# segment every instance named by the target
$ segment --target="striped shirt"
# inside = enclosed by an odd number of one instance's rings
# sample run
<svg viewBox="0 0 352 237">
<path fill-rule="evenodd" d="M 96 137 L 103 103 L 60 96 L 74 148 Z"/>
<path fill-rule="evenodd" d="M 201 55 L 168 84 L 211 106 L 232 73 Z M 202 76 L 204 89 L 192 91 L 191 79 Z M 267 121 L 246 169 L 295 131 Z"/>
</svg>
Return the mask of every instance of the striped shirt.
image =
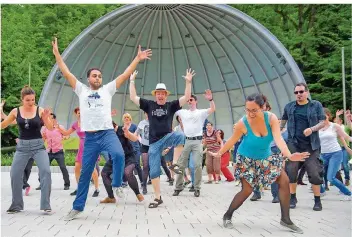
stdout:
<svg viewBox="0 0 352 237">
<path fill-rule="evenodd" d="M 205 132 L 203 137 L 205 138 L 205 141 L 208 151 L 214 152 L 218 152 L 220 149 L 222 144 L 218 143 L 216 133 L 218 131 L 214 130 L 212 134 L 209 136 L 208 137 L 207 132 Z"/>
</svg>

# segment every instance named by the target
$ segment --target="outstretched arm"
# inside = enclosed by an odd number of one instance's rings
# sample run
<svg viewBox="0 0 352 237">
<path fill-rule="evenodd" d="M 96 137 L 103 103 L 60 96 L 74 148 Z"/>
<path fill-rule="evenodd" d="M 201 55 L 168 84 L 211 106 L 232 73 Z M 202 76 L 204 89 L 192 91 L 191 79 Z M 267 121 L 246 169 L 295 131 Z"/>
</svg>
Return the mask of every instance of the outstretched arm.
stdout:
<svg viewBox="0 0 352 237">
<path fill-rule="evenodd" d="M 233 147 L 235 143 L 239 142 L 238 141 L 243 135 L 242 129 L 243 123 L 244 122 L 240 121 L 234 126 L 234 131 L 232 135 L 223 146 L 219 151 L 218 154 L 220 156 L 225 153 Z"/>
<path fill-rule="evenodd" d="M 191 87 L 192 79 L 195 74 L 195 72 L 191 69 L 187 69 L 186 74 L 187 75 L 182 77 L 185 78 L 186 84 L 185 88 L 185 92 L 184 96 L 182 96 L 179 100 L 180 107 L 181 107 L 185 104 L 186 104 L 189 99 L 190 99 L 191 95 Z"/>
<path fill-rule="evenodd" d="M 76 84 L 77 80 L 75 76 L 70 72 L 67 66 L 63 60 L 60 54 L 58 47 L 57 39 L 56 36 L 53 42 L 52 40 L 53 51 L 54 57 L 55 55 L 56 62 L 58 66 L 64 77 L 69 82 L 70 86 L 74 89 L 76 88 Z"/>
<path fill-rule="evenodd" d="M 16 118 L 16 111 L 17 113 L 16 109 L 13 109 L 10 113 L 6 118 L 5 120 L 1 122 L 1 129 L 4 129 L 14 122 Z"/>
<path fill-rule="evenodd" d="M 3 112 L 3 107 L 5 103 L 5 100 L 2 100 L 0 105 L 1 115 L 1 120 L 5 120 L 8 116 Z M 16 125 L 17 123 L 15 119 L 10 125 Z"/>
<path fill-rule="evenodd" d="M 211 90 L 207 89 L 205 92 L 205 97 L 210 103 L 210 108 L 207 110 L 208 114 L 209 115 L 213 113 L 213 111 L 214 113 L 216 108 L 215 105 L 215 101 L 214 103 L 213 98 Z"/>
<path fill-rule="evenodd" d="M 116 88 L 118 89 L 130 76 L 135 70 L 140 61 L 147 59 L 151 60 L 152 53 L 151 49 L 148 49 L 144 51 L 141 50 L 141 46 L 139 44 L 138 53 L 137 55 L 132 62 L 123 73 L 116 78 Z"/>
<path fill-rule="evenodd" d="M 129 88 L 130 98 L 134 104 L 135 103 L 138 106 L 140 106 L 140 97 L 137 96 L 135 85 L 135 80 L 136 76 L 138 73 L 138 71 L 134 71 L 132 75 L 131 73 L 130 80 L 130 84 Z"/>
<path fill-rule="evenodd" d="M 352 137 L 351 137 L 347 134 L 343 130 L 338 124 L 335 124 L 336 131 L 338 135 L 339 136 L 343 139 L 348 141 L 351 142 L 352 142 Z"/>
</svg>

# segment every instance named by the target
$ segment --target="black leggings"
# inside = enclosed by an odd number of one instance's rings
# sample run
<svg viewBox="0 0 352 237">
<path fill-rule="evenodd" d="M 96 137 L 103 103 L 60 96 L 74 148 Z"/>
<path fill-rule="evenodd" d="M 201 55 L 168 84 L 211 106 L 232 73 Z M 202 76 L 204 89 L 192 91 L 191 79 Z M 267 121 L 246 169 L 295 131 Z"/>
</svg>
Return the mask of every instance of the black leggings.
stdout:
<svg viewBox="0 0 352 237">
<path fill-rule="evenodd" d="M 110 158 L 110 160 L 106 162 L 102 170 L 101 174 L 103 181 L 103 183 L 108 194 L 109 199 L 110 198 L 114 198 L 114 196 L 111 183 L 112 183 L 112 177 L 111 179 L 112 169 L 112 162 Z M 124 177 L 127 181 L 129 186 L 133 190 L 136 195 L 140 194 L 137 180 L 133 173 L 134 167 L 135 169 L 135 164 L 133 163 L 126 166 L 125 165 L 124 173 Z"/>
</svg>

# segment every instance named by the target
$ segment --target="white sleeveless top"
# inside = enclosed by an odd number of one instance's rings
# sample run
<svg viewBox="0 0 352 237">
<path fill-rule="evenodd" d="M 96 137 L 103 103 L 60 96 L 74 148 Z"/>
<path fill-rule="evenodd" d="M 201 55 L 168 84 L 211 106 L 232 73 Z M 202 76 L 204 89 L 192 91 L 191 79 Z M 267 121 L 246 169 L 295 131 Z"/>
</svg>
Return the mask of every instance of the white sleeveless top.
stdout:
<svg viewBox="0 0 352 237">
<path fill-rule="evenodd" d="M 341 147 L 338 142 L 338 135 L 336 131 L 336 124 L 330 122 L 330 123 L 329 127 L 325 130 L 321 129 L 319 131 L 319 135 L 321 147 L 321 153 L 330 153 L 338 151 L 342 150 L 341 149 Z"/>
</svg>

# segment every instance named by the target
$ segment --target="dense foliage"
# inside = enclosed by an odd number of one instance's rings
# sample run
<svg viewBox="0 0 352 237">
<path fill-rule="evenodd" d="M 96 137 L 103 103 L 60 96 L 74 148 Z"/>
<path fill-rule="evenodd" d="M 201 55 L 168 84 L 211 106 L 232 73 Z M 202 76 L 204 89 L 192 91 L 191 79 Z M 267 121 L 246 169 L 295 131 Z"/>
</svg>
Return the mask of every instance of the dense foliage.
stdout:
<svg viewBox="0 0 352 237">
<path fill-rule="evenodd" d="M 351 49 L 351 5 L 232 5 L 249 15 L 269 29 L 285 46 L 293 56 L 301 69 L 310 88 L 312 97 L 321 101 L 326 106 L 334 111 L 342 107 L 342 82 L 341 47 L 345 46 L 345 56 L 348 108 L 351 103 Z M 2 5 L 2 23 L 1 32 L 2 36 L 1 53 L 2 57 L 1 72 L 1 86 L 2 98 L 6 99 L 5 112 L 9 111 L 20 104 L 19 93 L 22 87 L 28 83 L 29 73 L 29 63 L 31 66 L 31 85 L 37 93 L 37 100 L 47 77 L 54 63 L 54 59 L 52 55 L 50 41 L 54 35 L 58 35 L 60 39 L 60 49 L 64 49 L 80 32 L 101 16 L 119 7 L 119 5 Z M 14 145 L 14 138 L 18 132 L 16 126 L 2 132 L 2 146 Z"/>
</svg>

